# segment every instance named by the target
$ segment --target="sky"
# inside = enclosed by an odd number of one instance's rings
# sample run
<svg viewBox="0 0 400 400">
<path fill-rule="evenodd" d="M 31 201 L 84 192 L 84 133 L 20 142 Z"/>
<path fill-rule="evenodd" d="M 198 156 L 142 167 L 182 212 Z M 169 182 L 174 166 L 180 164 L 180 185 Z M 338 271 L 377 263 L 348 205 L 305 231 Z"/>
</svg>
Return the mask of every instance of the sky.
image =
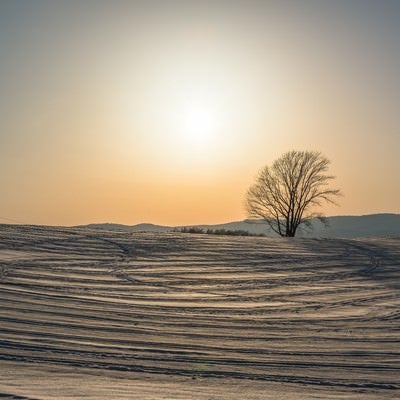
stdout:
<svg viewBox="0 0 400 400">
<path fill-rule="evenodd" d="M 52 225 L 69 225 L 103 222 L 132 224 L 146 222 L 169 225 L 222 223 L 246 218 L 244 199 L 259 170 L 290 150 L 318 150 L 331 160 L 330 172 L 337 177 L 334 184 L 344 192 L 339 206 L 328 205 L 321 209 L 328 215 L 356 215 L 385 212 L 400 213 L 400 112 L 400 2 L 384 0 L 281 1 L 184 1 L 0 0 L 0 221 Z"/>
</svg>

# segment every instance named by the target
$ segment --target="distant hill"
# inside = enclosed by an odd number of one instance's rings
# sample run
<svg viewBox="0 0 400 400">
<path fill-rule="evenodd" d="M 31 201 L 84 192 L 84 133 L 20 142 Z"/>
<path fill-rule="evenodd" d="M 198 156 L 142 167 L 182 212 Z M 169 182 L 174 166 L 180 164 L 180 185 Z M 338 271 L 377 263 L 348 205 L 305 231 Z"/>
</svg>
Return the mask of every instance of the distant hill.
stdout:
<svg viewBox="0 0 400 400">
<path fill-rule="evenodd" d="M 318 221 L 313 221 L 313 232 L 302 234 L 306 236 L 339 237 L 346 237 L 350 238 L 355 237 L 369 237 L 396 236 L 400 236 L 400 214 L 370 214 L 372 215 L 356 216 L 337 216 L 328 218 L 328 226 L 326 227 Z"/>
<path fill-rule="evenodd" d="M 400 214 L 370 214 L 372 215 L 354 216 L 336 216 L 327 218 L 327 227 L 316 219 L 312 223 L 312 229 L 302 228 L 297 235 L 300 237 L 343 237 L 347 238 L 366 237 L 400 236 Z M 205 230 L 210 229 L 244 230 L 254 234 L 259 234 L 263 233 L 269 236 L 276 236 L 269 228 L 268 225 L 262 222 L 238 221 L 214 225 L 186 225 L 185 227 L 198 227 Z M 116 231 L 135 232 L 165 232 L 182 228 L 183 226 L 176 227 L 156 225 L 148 223 L 144 223 L 131 226 L 121 224 L 103 223 L 101 224 L 92 224 L 80 226 L 86 228 Z"/>
<path fill-rule="evenodd" d="M 175 227 L 156 225 L 149 223 L 143 223 L 135 225 L 130 226 L 130 225 L 119 224 L 109 223 L 100 223 L 96 224 L 80 225 L 75 227 L 82 228 L 95 229 L 102 230 L 115 231 L 138 232 L 159 232 L 172 231 Z"/>
</svg>

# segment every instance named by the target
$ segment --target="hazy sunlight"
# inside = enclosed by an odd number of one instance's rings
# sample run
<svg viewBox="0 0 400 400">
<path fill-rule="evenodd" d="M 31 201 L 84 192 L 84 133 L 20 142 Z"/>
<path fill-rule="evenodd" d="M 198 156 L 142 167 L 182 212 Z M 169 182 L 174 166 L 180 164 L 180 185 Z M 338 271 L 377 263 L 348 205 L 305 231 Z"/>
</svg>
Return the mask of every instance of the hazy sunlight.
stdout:
<svg viewBox="0 0 400 400">
<path fill-rule="evenodd" d="M 191 141 L 193 145 L 197 145 L 206 143 L 213 139 L 217 133 L 218 123 L 218 117 L 212 109 L 204 105 L 190 105 L 185 108 L 182 120 L 182 126 L 185 136 Z"/>
<path fill-rule="evenodd" d="M 332 174 L 338 177 L 338 185 L 346 195 L 342 200 L 340 212 L 344 214 L 365 214 L 383 211 L 399 212 L 400 187 L 392 184 L 398 181 L 398 124 L 399 6 L 391 2 L 365 2 L 361 5 L 306 1 L 287 2 L 115 1 L 55 2 L 39 0 L 34 2 L 5 0 L 0 4 L 1 92 L 1 186 L 3 190 L 0 212 L 2 219 L 44 224 L 77 224 L 96 221 L 112 221 L 131 224 L 146 221 L 170 225 L 219 222 L 244 219 L 243 199 L 258 170 L 289 150 L 318 150 L 332 161 Z M 325 205 L 322 211 L 328 215 L 339 212 L 334 205 Z"/>
</svg>

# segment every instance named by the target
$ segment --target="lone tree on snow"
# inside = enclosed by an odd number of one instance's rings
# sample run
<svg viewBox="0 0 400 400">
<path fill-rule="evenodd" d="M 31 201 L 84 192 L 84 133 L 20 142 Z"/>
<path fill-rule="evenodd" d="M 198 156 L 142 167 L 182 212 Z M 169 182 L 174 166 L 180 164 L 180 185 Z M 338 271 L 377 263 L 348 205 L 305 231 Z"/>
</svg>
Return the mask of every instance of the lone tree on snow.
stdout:
<svg viewBox="0 0 400 400">
<path fill-rule="evenodd" d="M 335 177 L 326 174 L 330 161 L 319 152 L 313 151 L 291 151 L 284 154 L 270 166 L 266 166 L 260 171 L 255 184 L 248 189 L 246 200 L 246 206 L 249 217 L 266 221 L 272 230 L 283 237 L 294 237 L 298 227 L 302 224 L 309 225 L 312 218 L 317 218 L 324 222 L 322 214 L 311 211 L 316 206 L 320 206 L 323 201 L 335 204 L 334 198 L 341 194 L 339 189 L 330 189 L 329 184 Z"/>
</svg>

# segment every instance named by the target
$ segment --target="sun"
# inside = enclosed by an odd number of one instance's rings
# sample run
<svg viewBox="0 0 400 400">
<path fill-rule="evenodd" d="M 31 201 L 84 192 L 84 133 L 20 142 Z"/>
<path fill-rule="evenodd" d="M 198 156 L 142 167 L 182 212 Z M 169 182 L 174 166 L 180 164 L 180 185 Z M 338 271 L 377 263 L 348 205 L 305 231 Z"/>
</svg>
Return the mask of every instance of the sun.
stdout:
<svg viewBox="0 0 400 400">
<path fill-rule="evenodd" d="M 202 143 L 210 142 L 217 134 L 219 123 L 218 116 L 215 110 L 211 107 L 204 104 L 190 104 L 185 107 L 182 115 L 182 119 L 181 123 L 182 127 L 182 133 L 187 141 L 192 141 L 195 146 Z"/>
<path fill-rule="evenodd" d="M 161 81 L 153 89 L 144 100 L 129 103 L 128 98 L 123 104 L 130 104 L 124 108 L 123 126 L 127 140 L 135 143 L 135 148 L 142 149 L 140 154 L 147 154 L 147 159 L 156 159 L 154 166 L 161 164 L 163 169 L 179 170 L 179 174 L 185 174 L 195 170 L 207 171 L 227 165 L 229 160 L 236 159 L 243 147 L 243 128 L 242 117 L 243 107 L 239 107 L 238 100 L 242 101 L 242 97 L 233 95 L 229 87 L 225 87 L 222 83 L 192 78 L 182 79 L 170 79 L 165 82 Z"/>
</svg>

